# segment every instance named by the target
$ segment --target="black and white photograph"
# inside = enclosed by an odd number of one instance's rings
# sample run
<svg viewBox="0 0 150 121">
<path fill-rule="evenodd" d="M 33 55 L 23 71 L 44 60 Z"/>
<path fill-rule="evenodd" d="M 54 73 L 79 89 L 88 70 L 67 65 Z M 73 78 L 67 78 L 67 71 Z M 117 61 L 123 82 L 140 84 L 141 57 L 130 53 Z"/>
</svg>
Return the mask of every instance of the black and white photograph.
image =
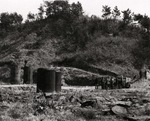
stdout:
<svg viewBox="0 0 150 121">
<path fill-rule="evenodd" d="M 0 0 L 0 121 L 150 121 L 150 0 Z"/>
</svg>

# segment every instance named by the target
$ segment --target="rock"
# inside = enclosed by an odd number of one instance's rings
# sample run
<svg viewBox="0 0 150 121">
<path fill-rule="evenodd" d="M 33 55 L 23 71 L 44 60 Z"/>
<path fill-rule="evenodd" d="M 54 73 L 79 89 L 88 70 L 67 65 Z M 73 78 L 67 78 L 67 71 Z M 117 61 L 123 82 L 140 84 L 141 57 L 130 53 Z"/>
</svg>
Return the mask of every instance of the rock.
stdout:
<svg viewBox="0 0 150 121">
<path fill-rule="evenodd" d="M 121 105 L 125 107 L 128 107 L 132 105 L 132 102 L 130 101 L 118 101 L 114 103 L 116 104 L 114 105 Z"/>
<path fill-rule="evenodd" d="M 63 104 L 64 104 L 68 101 L 67 100 L 65 96 L 60 96 L 59 101 L 60 102 Z"/>
<path fill-rule="evenodd" d="M 141 80 L 137 81 L 131 85 L 131 88 L 138 88 L 141 89 L 139 88 L 145 89 L 150 87 L 149 84 L 150 86 L 150 81 L 149 81 L 145 79 L 139 79 Z"/>
<path fill-rule="evenodd" d="M 117 106 L 112 107 L 112 109 L 111 109 L 113 113 L 117 115 L 122 117 L 126 117 L 128 113 L 126 108 L 121 106 L 115 105 Z"/>
<path fill-rule="evenodd" d="M 69 101 L 72 103 L 76 102 L 76 99 L 73 95 L 69 97 Z"/>
<path fill-rule="evenodd" d="M 101 101 L 97 100 L 97 103 L 96 108 L 98 109 L 102 109 L 103 107 L 103 103 Z"/>
<path fill-rule="evenodd" d="M 132 117 L 128 117 L 126 118 L 130 121 L 149 121 L 150 120 L 150 116 L 134 116 Z"/>
<path fill-rule="evenodd" d="M 84 101 L 86 102 L 82 102 L 81 105 L 82 109 L 84 107 L 88 107 L 89 106 L 94 107 L 95 105 L 95 101 Z"/>
</svg>

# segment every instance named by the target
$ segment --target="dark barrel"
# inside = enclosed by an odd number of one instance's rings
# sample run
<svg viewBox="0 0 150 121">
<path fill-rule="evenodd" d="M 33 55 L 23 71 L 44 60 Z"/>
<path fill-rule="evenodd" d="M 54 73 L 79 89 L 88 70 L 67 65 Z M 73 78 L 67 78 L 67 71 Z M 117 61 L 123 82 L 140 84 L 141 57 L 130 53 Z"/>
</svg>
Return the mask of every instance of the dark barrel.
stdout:
<svg viewBox="0 0 150 121">
<path fill-rule="evenodd" d="M 33 82 L 33 77 L 32 68 L 30 67 L 25 67 L 23 68 L 24 72 L 23 78 L 24 82 L 22 83 L 27 84 L 32 84 Z"/>
<path fill-rule="evenodd" d="M 45 84 L 44 83 L 47 69 L 39 68 L 37 71 L 37 92 L 41 91 L 39 90 L 43 91 L 44 90 L 44 86 Z"/>
<path fill-rule="evenodd" d="M 45 92 L 54 92 L 55 90 L 55 71 L 53 70 L 48 70 L 45 77 Z"/>
<path fill-rule="evenodd" d="M 37 92 L 41 91 L 40 90 L 44 92 L 54 92 L 55 90 L 55 71 L 54 70 L 50 70 L 42 68 L 39 68 L 37 71 Z"/>
<path fill-rule="evenodd" d="M 61 72 L 56 72 L 56 77 L 55 88 L 56 92 L 61 92 L 61 86 L 62 74 Z"/>
<path fill-rule="evenodd" d="M 36 84 L 37 84 L 37 70 L 33 70 L 32 72 L 33 76 L 33 83 Z"/>
<path fill-rule="evenodd" d="M 20 76 L 20 70 L 19 66 L 15 65 L 14 64 L 11 68 L 11 76 L 12 80 L 11 83 L 15 84 L 19 84 L 21 79 Z"/>
</svg>

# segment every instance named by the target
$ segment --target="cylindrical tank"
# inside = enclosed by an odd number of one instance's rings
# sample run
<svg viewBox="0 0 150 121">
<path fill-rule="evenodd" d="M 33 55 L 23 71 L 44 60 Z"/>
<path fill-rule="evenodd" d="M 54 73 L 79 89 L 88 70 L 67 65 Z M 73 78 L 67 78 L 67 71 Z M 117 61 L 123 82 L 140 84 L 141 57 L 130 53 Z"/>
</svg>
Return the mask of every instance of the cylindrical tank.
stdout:
<svg viewBox="0 0 150 121">
<path fill-rule="evenodd" d="M 55 88 L 56 92 L 60 92 L 61 90 L 61 86 L 62 74 L 61 72 L 56 72 L 56 77 Z"/>
<path fill-rule="evenodd" d="M 54 70 L 50 70 L 42 68 L 39 68 L 37 71 L 37 92 L 41 91 L 40 90 L 44 92 L 54 92 L 55 90 L 55 71 Z"/>
<path fill-rule="evenodd" d="M 23 70 L 24 68 L 24 73 L 23 77 L 25 85 L 26 84 L 32 84 L 33 83 L 33 79 L 32 68 L 30 67 L 24 67 Z"/>
<path fill-rule="evenodd" d="M 46 73 L 47 70 L 42 68 L 39 68 L 37 71 L 37 92 L 41 91 L 39 90 L 43 91 L 44 89 L 44 84 Z"/>
<path fill-rule="evenodd" d="M 33 70 L 32 72 L 33 76 L 33 83 L 36 84 L 37 82 L 37 70 Z"/>
<path fill-rule="evenodd" d="M 45 92 L 54 92 L 55 90 L 55 79 L 56 81 L 55 73 L 57 73 L 53 70 L 49 70 L 46 72 L 45 81 Z"/>
<path fill-rule="evenodd" d="M 20 70 L 19 66 L 15 65 L 14 64 L 11 68 L 11 72 L 12 82 L 11 83 L 15 84 L 19 84 L 21 79 L 20 78 Z"/>
</svg>

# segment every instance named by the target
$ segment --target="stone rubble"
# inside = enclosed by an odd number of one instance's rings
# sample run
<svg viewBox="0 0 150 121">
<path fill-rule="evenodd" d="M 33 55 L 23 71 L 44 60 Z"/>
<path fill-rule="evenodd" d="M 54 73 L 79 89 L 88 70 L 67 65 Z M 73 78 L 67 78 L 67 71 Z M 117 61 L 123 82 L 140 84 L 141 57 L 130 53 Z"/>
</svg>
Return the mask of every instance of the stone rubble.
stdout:
<svg viewBox="0 0 150 121">
<path fill-rule="evenodd" d="M 22 103 L 29 102 L 33 100 L 35 100 L 34 104 L 37 112 L 36 113 L 38 116 L 38 113 L 43 112 L 48 109 L 46 108 L 54 109 L 57 111 L 64 112 L 69 111 L 74 114 L 75 113 L 76 114 L 79 110 L 82 112 L 87 112 L 86 116 L 90 110 L 93 114 L 91 115 L 96 115 L 96 117 L 107 116 L 113 116 L 115 115 L 120 117 L 123 118 L 131 119 L 139 121 L 143 121 L 150 118 L 149 116 L 150 114 L 150 88 L 144 89 L 138 89 L 136 88 L 132 89 L 128 89 L 106 90 L 97 89 L 89 90 L 65 90 L 63 89 L 61 93 L 54 93 L 50 94 L 46 99 L 42 94 L 36 92 L 36 88 L 33 86 L 22 86 L 24 87 L 19 86 L 15 86 L 5 87 L 5 86 L 0 88 L 0 102 L 9 102 L 0 106 L 2 112 L 9 109 L 8 103 L 20 101 Z M 82 103 L 87 103 L 86 106 L 82 106 Z M 88 102 L 93 102 L 92 105 Z M 44 106 L 47 105 L 48 107 Z M 32 98 L 35 97 L 35 99 Z"/>
</svg>

